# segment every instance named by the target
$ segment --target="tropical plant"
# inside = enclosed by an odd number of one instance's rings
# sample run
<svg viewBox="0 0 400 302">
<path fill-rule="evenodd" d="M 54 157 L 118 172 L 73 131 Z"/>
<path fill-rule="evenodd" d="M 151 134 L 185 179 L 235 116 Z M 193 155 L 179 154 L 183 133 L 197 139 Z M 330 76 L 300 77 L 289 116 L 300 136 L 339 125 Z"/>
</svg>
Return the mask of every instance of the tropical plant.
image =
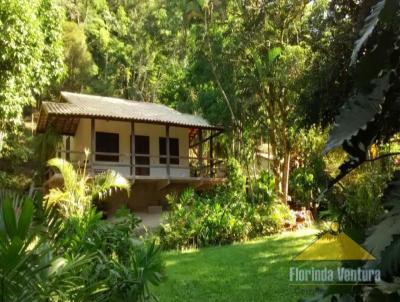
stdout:
<svg viewBox="0 0 400 302">
<path fill-rule="evenodd" d="M 101 199 L 112 193 L 112 189 L 124 189 L 129 193 L 130 189 L 130 185 L 128 181 L 118 173 L 112 170 L 108 170 L 105 172 L 89 177 L 86 170 L 86 163 L 82 171 L 76 171 L 72 164 L 60 158 L 55 158 L 48 161 L 49 166 L 57 168 L 60 172 L 63 178 L 64 183 L 62 188 L 52 188 L 46 197 L 49 206 L 54 206 L 56 205 L 61 215 L 67 218 L 71 218 L 76 217 L 80 218 L 85 216 L 93 206 L 93 202 L 97 199 Z"/>
<path fill-rule="evenodd" d="M 169 195 L 167 198 L 171 209 L 166 215 L 164 222 L 161 227 L 160 234 L 161 243 L 164 248 L 178 248 L 197 247 L 213 245 L 227 244 L 237 241 L 242 241 L 254 237 L 275 233 L 282 230 L 285 223 L 291 219 L 289 207 L 281 202 L 275 195 L 273 178 L 267 173 L 261 175 L 255 187 L 255 193 L 256 199 L 246 198 L 244 181 L 240 174 L 233 160 L 230 168 L 233 179 L 227 181 L 227 185 L 223 185 L 208 193 L 197 193 L 192 189 L 187 189 L 180 195 Z"/>
<path fill-rule="evenodd" d="M 128 181 L 115 171 L 109 171 L 89 177 L 86 170 L 86 165 L 80 170 L 76 171 L 70 162 L 56 158 L 49 161 L 49 165 L 58 169 L 63 177 L 64 183 L 62 188 L 52 188 L 45 198 L 45 204 L 43 208 L 49 213 L 48 222 L 54 221 L 52 214 L 61 216 L 63 222 L 57 226 L 59 230 L 57 241 L 58 248 L 71 257 L 79 257 L 79 255 L 94 255 L 93 261 L 79 275 L 85 277 L 85 288 L 97 289 L 97 293 L 91 298 L 107 301 L 142 301 L 154 298 L 150 289 L 150 284 L 157 285 L 161 282 L 163 275 L 163 264 L 160 258 L 159 249 L 154 242 L 145 242 L 135 238 L 135 229 L 140 221 L 134 214 L 122 209 L 118 211 L 114 223 L 101 220 L 101 215 L 96 209 L 94 201 L 100 202 L 115 189 L 130 191 L 130 185 Z M 50 212 L 49 208 L 53 208 L 55 213 Z"/>
<path fill-rule="evenodd" d="M 355 43 L 350 63 L 355 66 L 355 91 L 340 112 L 325 148 L 326 152 L 341 145 L 350 158 L 340 166 L 340 173 L 330 182 L 332 186 L 362 164 L 395 155 L 391 153 L 382 154 L 371 158 L 369 151 L 371 145 L 390 140 L 396 132 L 400 131 L 399 106 L 400 81 L 398 75 L 400 71 L 400 33 L 398 25 L 400 21 L 400 3 L 396 0 L 381 0 L 371 7 L 370 14 L 364 21 L 364 25 L 360 33 L 360 37 Z M 398 263 L 398 252 L 400 233 L 399 204 L 399 174 L 397 171 L 382 199 L 382 205 L 386 210 L 376 225 L 371 228 L 364 243 L 365 247 L 370 250 L 377 260 L 365 265 L 369 268 L 381 269 L 382 281 L 377 281 L 375 287 L 363 285 L 349 286 L 342 288 L 333 287 L 321 293 L 316 300 L 325 299 L 329 301 L 355 300 L 374 301 L 390 300 L 397 301 L 400 296 L 400 287 L 398 281 L 400 274 Z"/>
<path fill-rule="evenodd" d="M 0 195 L 0 280 L 0 293 L 1 301 L 144 301 L 157 299 L 151 292 L 150 284 L 158 286 L 164 275 L 164 267 L 159 254 L 159 248 L 154 241 L 145 242 L 135 238 L 135 229 L 140 221 L 127 210 L 120 210 L 114 223 L 101 220 L 101 215 L 91 203 L 95 199 L 105 197 L 104 190 L 111 188 L 127 188 L 127 181 L 122 179 L 114 172 L 105 173 L 90 180 L 85 172 L 76 172 L 70 163 L 53 158 L 49 163 L 57 166 L 64 177 L 64 188 L 52 189 L 44 201 L 38 200 L 34 202 L 29 197 L 8 192 Z M 84 202 L 81 208 L 77 205 L 78 201 Z M 37 211 L 34 216 L 34 205 Z"/>
<path fill-rule="evenodd" d="M 79 274 L 92 260 L 89 255 L 84 255 L 71 259 L 66 258 L 57 253 L 48 242 L 43 240 L 37 227 L 33 227 L 34 211 L 34 204 L 31 198 L 23 195 L 8 191 L 0 191 L 0 301 L 7 301 L 53 301 L 53 298 L 65 300 L 75 296 L 78 300 L 90 299 L 92 292 L 82 287 L 85 281 Z"/>
</svg>

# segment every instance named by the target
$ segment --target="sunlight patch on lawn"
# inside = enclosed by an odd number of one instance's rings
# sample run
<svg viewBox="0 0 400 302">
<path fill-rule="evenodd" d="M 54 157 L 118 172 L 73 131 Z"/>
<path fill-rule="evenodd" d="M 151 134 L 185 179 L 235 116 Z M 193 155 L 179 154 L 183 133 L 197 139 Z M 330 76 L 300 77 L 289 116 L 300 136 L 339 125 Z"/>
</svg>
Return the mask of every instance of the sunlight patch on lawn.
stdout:
<svg viewBox="0 0 400 302">
<path fill-rule="evenodd" d="M 167 266 L 166 270 L 167 280 L 161 286 L 154 289 L 159 298 L 160 302 L 181 301 L 189 302 L 194 301 L 270 301 L 285 302 L 296 301 L 301 298 L 310 296 L 314 288 L 307 288 L 289 287 L 288 276 L 292 258 L 313 242 L 318 231 L 314 229 L 295 231 L 253 240 L 248 242 L 222 246 L 187 250 L 182 252 L 172 251 L 163 253 Z"/>
</svg>

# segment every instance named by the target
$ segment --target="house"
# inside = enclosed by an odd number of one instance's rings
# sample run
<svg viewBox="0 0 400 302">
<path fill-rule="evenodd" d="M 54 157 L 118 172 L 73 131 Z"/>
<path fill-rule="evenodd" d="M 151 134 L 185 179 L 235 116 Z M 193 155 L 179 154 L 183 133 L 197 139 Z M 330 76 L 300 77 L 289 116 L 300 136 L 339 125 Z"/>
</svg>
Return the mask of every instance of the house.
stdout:
<svg viewBox="0 0 400 302">
<path fill-rule="evenodd" d="M 211 125 L 204 119 L 198 116 L 181 113 L 164 105 L 113 98 L 66 92 L 61 92 L 61 102 L 44 102 L 40 108 L 36 131 L 41 134 L 51 128 L 63 136 L 62 144 L 58 148 L 57 155 L 81 167 L 85 162 L 85 149 L 90 149 L 91 153 L 86 164 L 89 173 L 97 173 L 110 169 L 116 170 L 132 182 L 132 193 L 129 199 L 123 191 L 113 195 L 109 211 L 113 212 L 120 203 L 127 203 L 132 210 L 144 210 L 151 206 L 166 206 L 165 196 L 169 193 L 180 191 L 189 186 L 199 189 L 205 189 L 224 181 L 223 160 L 214 157 L 215 138 L 224 130 L 220 127 Z"/>
</svg>

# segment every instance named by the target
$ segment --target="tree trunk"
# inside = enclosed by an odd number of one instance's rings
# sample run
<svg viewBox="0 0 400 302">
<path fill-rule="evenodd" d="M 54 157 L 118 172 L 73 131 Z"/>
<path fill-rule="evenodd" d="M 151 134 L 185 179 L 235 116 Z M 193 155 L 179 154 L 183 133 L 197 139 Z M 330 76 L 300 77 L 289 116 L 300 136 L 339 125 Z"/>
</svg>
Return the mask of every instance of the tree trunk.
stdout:
<svg viewBox="0 0 400 302">
<path fill-rule="evenodd" d="M 282 199 L 285 204 L 289 203 L 288 202 L 288 195 L 289 185 L 290 165 L 290 152 L 287 151 L 285 155 L 284 156 L 283 168 L 282 187 L 282 195 L 283 193 Z"/>
</svg>

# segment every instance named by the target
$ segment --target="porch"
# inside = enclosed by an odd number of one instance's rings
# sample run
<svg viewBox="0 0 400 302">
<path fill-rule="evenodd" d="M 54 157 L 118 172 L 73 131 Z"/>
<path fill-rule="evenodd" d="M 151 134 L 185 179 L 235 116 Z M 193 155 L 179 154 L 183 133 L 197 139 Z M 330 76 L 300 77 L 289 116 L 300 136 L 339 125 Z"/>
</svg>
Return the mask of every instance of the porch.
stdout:
<svg viewBox="0 0 400 302">
<path fill-rule="evenodd" d="M 78 168 L 86 167 L 87 172 L 93 175 L 111 169 L 117 171 L 133 183 L 157 182 L 159 190 L 172 183 L 196 184 L 197 185 L 220 183 L 224 178 L 226 170 L 225 165 L 225 160 L 215 156 L 214 138 L 220 134 L 222 130 L 195 128 L 190 128 L 167 125 L 157 125 L 138 122 L 111 121 L 100 119 L 93 119 L 81 118 L 74 136 L 65 136 L 57 151 L 57 157 L 65 159 Z M 85 154 L 85 150 L 89 150 L 89 155 Z M 115 136 L 115 141 L 111 138 Z"/>
</svg>

